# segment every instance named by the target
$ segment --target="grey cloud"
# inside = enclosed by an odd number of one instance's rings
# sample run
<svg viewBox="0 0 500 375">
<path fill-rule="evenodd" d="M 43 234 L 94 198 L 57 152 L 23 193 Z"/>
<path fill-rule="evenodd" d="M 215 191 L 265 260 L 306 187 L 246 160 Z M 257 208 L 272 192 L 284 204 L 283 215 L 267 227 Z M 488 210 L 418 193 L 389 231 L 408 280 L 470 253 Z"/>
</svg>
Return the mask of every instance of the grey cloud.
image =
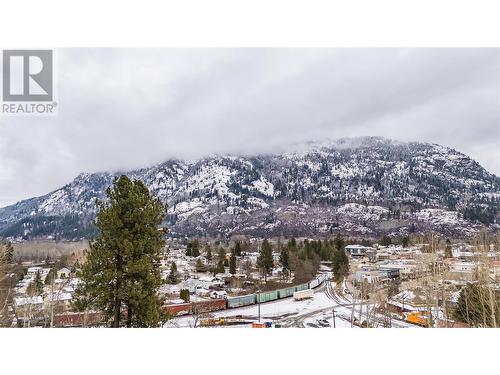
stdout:
<svg viewBox="0 0 500 375">
<path fill-rule="evenodd" d="M 59 115 L 48 118 L 0 118 L 0 206 L 55 189 L 83 171 L 122 170 L 153 164 L 170 157 L 193 158 L 216 152 L 267 152 L 295 143 L 314 139 L 366 135 L 379 135 L 401 140 L 421 140 L 450 146 L 473 157 L 493 173 L 500 174 L 500 161 L 497 155 L 500 142 L 500 49 L 162 49 L 156 50 L 130 49 L 65 49 L 57 51 L 58 70 Z"/>
</svg>

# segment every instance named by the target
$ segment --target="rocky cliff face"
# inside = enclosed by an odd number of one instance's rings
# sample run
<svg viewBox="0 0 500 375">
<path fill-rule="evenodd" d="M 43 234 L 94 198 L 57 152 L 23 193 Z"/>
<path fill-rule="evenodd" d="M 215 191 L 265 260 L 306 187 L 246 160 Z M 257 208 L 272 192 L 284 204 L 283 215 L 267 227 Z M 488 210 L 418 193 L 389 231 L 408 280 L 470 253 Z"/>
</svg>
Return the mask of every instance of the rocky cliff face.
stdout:
<svg viewBox="0 0 500 375">
<path fill-rule="evenodd" d="M 235 234 L 246 234 L 259 236 L 292 235 L 318 235 L 339 232 L 352 235 L 378 235 L 382 233 L 405 233 L 413 231 L 435 230 L 451 235 L 465 235 L 485 226 L 497 231 L 497 215 L 500 205 L 500 179 L 487 171 L 472 159 L 452 149 L 438 145 L 423 143 L 404 143 L 376 137 L 363 137 L 303 145 L 295 152 L 252 156 L 214 156 L 191 162 L 171 160 L 152 167 L 125 172 L 130 177 L 140 179 L 149 187 L 150 191 L 169 205 L 167 222 L 173 233 L 192 235 L 225 236 Z M 0 235 L 26 238 L 49 235 L 58 237 L 75 238 L 92 235 L 92 220 L 96 213 L 95 199 L 105 199 L 105 191 L 115 176 L 124 173 L 84 173 L 69 184 L 44 196 L 26 200 L 0 210 Z"/>
</svg>

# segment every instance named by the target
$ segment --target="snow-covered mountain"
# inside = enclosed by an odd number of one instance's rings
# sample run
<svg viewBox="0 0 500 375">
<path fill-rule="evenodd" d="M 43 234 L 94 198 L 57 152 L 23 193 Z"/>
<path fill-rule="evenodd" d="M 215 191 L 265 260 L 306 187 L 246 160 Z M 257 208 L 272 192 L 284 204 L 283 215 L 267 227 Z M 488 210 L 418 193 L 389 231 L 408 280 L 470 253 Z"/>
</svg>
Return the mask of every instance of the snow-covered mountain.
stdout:
<svg viewBox="0 0 500 375">
<path fill-rule="evenodd" d="M 487 171 L 472 159 L 452 149 L 438 145 L 423 143 L 404 143 L 376 137 L 362 137 L 302 145 L 293 152 L 251 156 L 213 156 L 190 162 L 171 160 L 152 167 L 125 172 L 128 176 L 143 180 L 150 190 L 169 205 L 167 222 L 173 233 L 194 235 L 225 236 L 235 234 L 246 234 L 264 236 L 287 235 L 317 235 L 340 232 L 345 234 L 377 236 L 383 233 L 407 233 L 413 231 L 435 230 L 451 235 L 465 235 L 485 226 L 498 231 L 497 221 L 500 204 L 500 179 Z M 51 235 L 74 238 L 90 234 L 91 224 L 96 212 L 95 199 L 105 199 L 105 190 L 119 173 L 83 173 L 69 184 L 44 196 L 26 200 L 0 210 L 0 235 L 29 237 Z"/>
</svg>

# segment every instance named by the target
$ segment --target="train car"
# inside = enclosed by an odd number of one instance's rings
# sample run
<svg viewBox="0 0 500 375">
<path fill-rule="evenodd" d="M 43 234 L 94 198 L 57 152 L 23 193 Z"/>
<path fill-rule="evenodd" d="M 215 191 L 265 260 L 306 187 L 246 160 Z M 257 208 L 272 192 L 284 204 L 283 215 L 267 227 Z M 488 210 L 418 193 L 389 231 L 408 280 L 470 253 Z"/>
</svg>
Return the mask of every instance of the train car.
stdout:
<svg viewBox="0 0 500 375">
<path fill-rule="evenodd" d="M 406 321 L 410 323 L 418 325 L 424 327 L 428 327 L 430 322 L 430 320 L 427 313 L 417 312 L 413 312 L 405 314 Z"/>
<path fill-rule="evenodd" d="M 326 280 L 327 276 L 326 274 L 322 273 L 323 274 L 319 274 L 316 278 L 309 282 L 309 288 L 312 289 L 316 288 Z"/>
<path fill-rule="evenodd" d="M 320 282 L 319 278 L 317 278 L 309 282 L 309 288 L 312 289 L 316 288 L 320 283 Z"/>
<path fill-rule="evenodd" d="M 279 299 L 278 298 L 278 292 L 277 290 L 273 290 L 275 291 L 265 292 L 259 293 L 257 296 L 257 301 L 261 303 Z"/>
<path fill-rule="evenodd" d="M 181 304 L 173 304 L 165 306 L 165 312 L 170 316 L 178 316 L 187 315 L 191 313 L 191 303 L 183 303 Z"/>
<path fill-rule="evenodd" d="M 226 300 L 224 299 L 217 299 L 213 300 L 210 300 L 193 303 L 191 305 L 191 312 L 195 314 L 204 313 L 220 310 L 222 310 L 226 309 Z"/>
<path fill-rule="evenodd" d="M 69 312 L 67 313 L 54 315 L 53 323 L 55 327 L 71 327 L 94 326 L 102 325 L 105 323 L 103 318 L 103 314 L 99 312 L 89 312 L 85 313 L 81 312 Z"/>
<path fill-rule="evenodd" d="M 256 303 L 256 295 L 254 294 L 250 294 L 252 295 L 249 295 L 234 297 L 227 298 L 227 307 L 230 308 L 251 305 Z"/>
<path fill-rule="evenodd" d="M 295 293 L 296 291 L 300 291 L 304 290 L 309 289 L 309 283 L 304 283 L 306 284 L 300 284 L 295 286 Z"/>
<path fill-rule="evenodd" d="M 295 291 L 295 287 L 291 287 L 287 288 L 281 289 L 277 291 L 278 293 L 278 297 L 279 299 L 288 297 L 292 296 Z"/>
</svg>

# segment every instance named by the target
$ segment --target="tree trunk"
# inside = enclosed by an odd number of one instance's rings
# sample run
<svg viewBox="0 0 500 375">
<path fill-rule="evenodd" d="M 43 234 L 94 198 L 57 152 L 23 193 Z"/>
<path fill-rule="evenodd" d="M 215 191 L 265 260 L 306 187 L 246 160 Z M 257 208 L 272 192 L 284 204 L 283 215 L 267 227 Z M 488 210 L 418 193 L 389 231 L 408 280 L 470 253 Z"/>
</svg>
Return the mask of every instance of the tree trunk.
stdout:
<svg viewBox="0 0 500 375">
<path fill-rule="evenodd" d="M 115 289 L 115 298 L 113 311 L 114 315 L 114 318 L 112 326 L 114 328 L 119 328 L 121 319 L 121 309 L 122 301 L 119 295 L 121 290 L 121 278 L 120 280 L 121 275 L 118 275 L 116 280 Z M 119 253 L 116 256 L 116 271 L 121 272 L 122 270 L 122 258 Z"/>
<path fill-rule="evenodd" d="M 493 328 L 497 328 L 495 305 L 494 297 L 493 292 L 491 287 L 488 287 L 489 293 L 489 298 L 491 313 L 491 318 L 492 326 Z"/>
<path fill-rule="evenodd" d="M 114 318 L 112 326 L 114 328 L 118 328 L 120 325 L 121 312 L 120 311 L 121 302 L 119 298 L 117 297 L 115 297 L 114 314 Z"/>
<path fill-rule="evenodd" d="M 127 328 L 131 328 L 132 326 L 132 308 L 130 304 L 129 304 L 127 308 Z"/>
<path fill-rule="evenodd" d="M 119 296 L 120 282 L 121 281 L 117 280 L 115 288 L 115 292 L 114 311 L 113 309 L 114 315 L 114 319 L 112 325 L 113 328 L 118 328 L 120 327 L 121 313 L 121 306 L 122 302 Z"/>
</svg>

